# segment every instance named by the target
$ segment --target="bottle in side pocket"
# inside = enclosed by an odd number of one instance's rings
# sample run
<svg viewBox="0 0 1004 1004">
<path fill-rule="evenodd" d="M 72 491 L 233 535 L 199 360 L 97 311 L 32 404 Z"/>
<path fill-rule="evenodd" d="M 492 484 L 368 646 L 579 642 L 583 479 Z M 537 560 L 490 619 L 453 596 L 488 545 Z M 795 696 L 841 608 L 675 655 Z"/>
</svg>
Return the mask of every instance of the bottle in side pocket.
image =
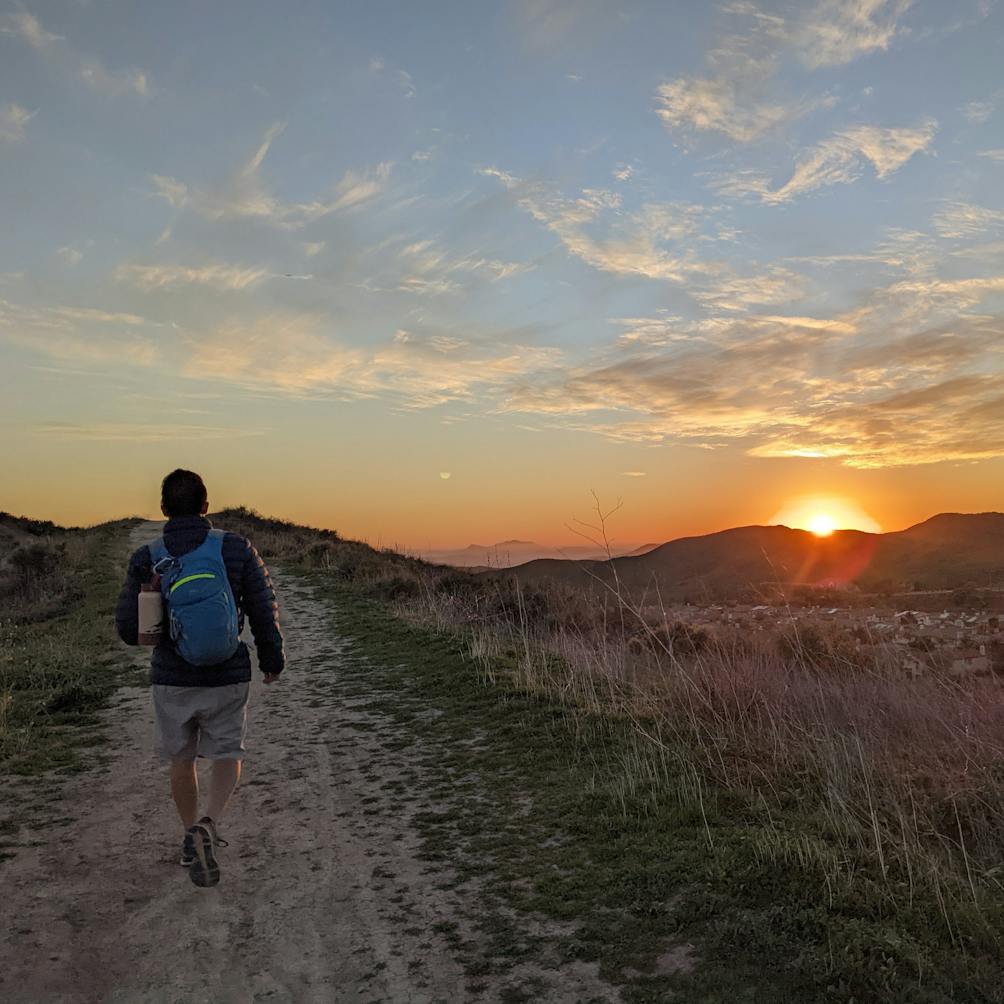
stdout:
<svg viewBox="0 0 1004 1004">
<path fill-rule="evenodd" d="M 162 638 L 164 625 L 164 604 L 158 576 L 151 582 L 142 584 L 138 599 L 138 644 L 145 646 L 156 646 Z"/>
</svg>

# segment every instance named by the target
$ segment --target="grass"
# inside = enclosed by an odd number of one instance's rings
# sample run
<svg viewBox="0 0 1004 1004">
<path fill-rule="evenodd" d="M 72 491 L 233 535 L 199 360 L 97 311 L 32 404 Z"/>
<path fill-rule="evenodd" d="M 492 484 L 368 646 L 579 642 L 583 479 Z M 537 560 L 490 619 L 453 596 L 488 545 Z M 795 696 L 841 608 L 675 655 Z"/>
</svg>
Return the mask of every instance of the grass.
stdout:
<svg viewBox="0 0 1004 1004">
<path fill-rule="evenodd" d="M 482 902 L 468 932 L 447 932 L 466 965 L 472 993 L 488 973 L 503 977 L 528 960 L 596 962 L 603 977 L 623 987 L 626 1001 L 682 999 L 689 1001 L 858 1001 L 975 1002 L 1003 1000 L 999 956 L 1000 907 L 987 902 L 967 913 L 958 903 L 939 903 L 935 889 L 890 890 L 890 864 L 884 871 L 866 846 L 851 854 L 826 817 L 797 798 L 797 783 L 783 804 L 768 805 L 743 792 L 709 784 L 678 754 L 653 761 L 651 742 L 639 734 L 633 719 L 574 707 L 521 682 L 518 650 L 495 652 L 489 676 L 462 637 L 403 622 L 383 605 L 321 575 L 315 578 L 334 605 L 336 630 L 355 641 L 348 657 L 355 672 L 342 674 L 332 686 L 393 720 L 396 729 L 385 748 L 414 759 L 423 771 L 424 806 L 411 819 L 423 837 L 423 859 L 481 887 Z M 568 926 L 560 937 L 533 934 L 534 915 Z M 533 986 L 512 986 L 511 999 L 533 999 Z M 678 972 L 659 973 L 658 960 L 678 961 Z M 698 965 L 688 970 L 689 944 Z"/>
<path fill-rule="evenodd" d="M 52 559 L 34 554 L 31 577 L 8 582 L 0 622 L 0 763 L 8 773 L 33 775 L 52 770 L 71 772 L 80 769 L 102 741 L 97 714 L 120 684 L 135 672 L 114 631 L 114 606 L 124 574 L 126 557 L 124 533 L 133 523 L 127 520 L 71 532 L 45 526 L 45 535 L 18 549 L 46 550 Z"/>
<path fill-rule="evenodd" d="M 385 651 L 379 630 L 367 642 L 380 660 L 396 658 L 416 674 L 438 630 L 456 650 L 450 688 L 480 686 L 506 709 L 531 699 L 547 711 L 516 733 L 510 752 L 523 771 L 513 791 L 531 790 L 539 735 L 574 744 L 573 765 L 587 765 L 588 775 L 563 774 L 563 785 L 590 793 L 583 802 L 558 802 L 581 836 L 598 821 L 620 818 L 632 841 L 617 844 L 619 865 L 601 856 L 612 847 L 609 832 L 587 838 L 597 846 L 572 868 L 590 892 L 603 889 L 621 866 L 639 896 L 649 886 L 671 895 L 672 908 L 636 905 L 622 893 L 613 899 L 648 914 L 647 928 L 632 933 L 624 944 L 639 945 L 662 912 L 701 943 L 702 973 L 711 972 L 708 1001 L 743 993 L 727 981 L 746 957 L 753 986 L 764 985 L 763 965 L 776 966 L 782 1000 L 1004 1000 L 1000 986 L 1004 841 L 1003 680 L 994 677 L 953 682 L 936 676 L 907 680 L 880 649 L 859 651 L 847 639 L 785 621 L 782 609 L 772 629 L 696 638 L 640 609 L 614 587 L 603 602 L 563 588 L 525 590 L 510 578 L 487 580 L 334 539 L 319 542 L 300 527 L 295 540 L 278 529 L 272 541 L 285 556 L 325 571 L 346 602 L 375 596 L 385 602 L 384 617 L 404 617 L 418 634 Z M 564 886 L 543 905 L 558 916 L 579 917 L 590 905 Z M 487 722 L 493 751 L 508 739 L 507 725 Z M 352 633 L 353 617 L 342 617 L 337 630 Z M 533 872 L 529 857 L 515 877 Z M 624 861 L 634 853 L 645 866 Z"/>
</svg>

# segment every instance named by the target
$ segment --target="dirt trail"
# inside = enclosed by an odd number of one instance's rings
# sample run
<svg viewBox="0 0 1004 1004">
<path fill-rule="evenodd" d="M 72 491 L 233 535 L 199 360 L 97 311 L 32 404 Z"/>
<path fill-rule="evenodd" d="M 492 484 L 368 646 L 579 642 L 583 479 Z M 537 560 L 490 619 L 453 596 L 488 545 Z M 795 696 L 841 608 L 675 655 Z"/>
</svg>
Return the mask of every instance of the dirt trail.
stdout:
<svg viewBox="0 0 1004 1004">
<path fill-rule="evenodd" d="M 39 787 L 52 800 L 46 809 L 63 824 L 21 831 L 17 856 L 0 866 L 3 896 L 0 950 L 0 998 L 6 1001 L 246 1002 L 267 999 L 302 1002 L 419 1002 L 499 999 L 497 986 L 474 998 L 466 992 L 463 968 L 436 927 L 457 912 L 456 892 L 447 893 L 417 857 L 418 839 L 404 812 L 372 814 L 364 808 L 386 794 L 401 768 L 374 737 L 392 724 L 325 694 L 325 679 L 338 673 L 343 643 L 331 632 L 331 612 L 306 584 L 280 572 L 275 576 L 287 646 L 289 674 L 273 687 L 264 687 L 255 666 L 245 775 L 220 829 L 231 845 L 219 852 L 224 878 L 217 890 L 196 889 L 177 862 L 181 830 L 168 795 L 164 768 L 157 762 L 148 690 L 124 688 L 108 713 L 107 762 L 75 777 L 50 779 Z M 547 999 L 595 1000 L 603 987 L 581 985 L 576 976 Z M 132 531 L 134 546 L 155 536 L 162 524 L 149 523 Z M 354 715 L 368 720 L 366 730 L 345 727 Z M 147 650 L 136 650 L 137 673 L 146 662 Z"/>
</svg>

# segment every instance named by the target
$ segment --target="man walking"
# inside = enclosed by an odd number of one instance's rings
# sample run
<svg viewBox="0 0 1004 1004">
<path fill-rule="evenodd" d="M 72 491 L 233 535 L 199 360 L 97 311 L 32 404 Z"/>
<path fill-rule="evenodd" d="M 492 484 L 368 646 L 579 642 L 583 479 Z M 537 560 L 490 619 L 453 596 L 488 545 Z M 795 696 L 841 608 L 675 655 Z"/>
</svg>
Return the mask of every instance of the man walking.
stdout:
<svg viewBox="0 0 1004 1004">
<path fill-rule="evenodd" d="M 162 538 L 140 548 L 131 556 L 116 610 L 116 628 L 124 643 L 138 644 L 138 600 L 142 585 L 167 575 L 164 590 L 173 630 L 165 629 L 152 654 L 151 684 L 154 710 L 164 758 L 170 761 L 171 792 L 185 831 L 180 863 L 190 867 L 191 880 L 198 886 L 216 885 L 221 875 L 214 848 L 224 844 L 216 829 L 241 774 L 251 667 L 247 646 L 238 639 L 245 613 L 250 623 L 265 684 L 272 684 L 283 670 L 285 659 L 274 590 L 266 566 L 250 541 L 238 535 L 214 530 L 208 518 L 207 488 L 198 474 L 178 468 L 163 479 L 160 508 L 168 519 Z M 198 756 L 212 760 L 206 814 L 198 816 L 198 779 L 195 764 Z M 208 666 L 198 655 L 199 630 L 216 634 L 202 650 L 226 654 L 224 659 Z M 193 620 L 200 605 L 211 613 L 209 619 Z M 191 574 L 177 573 L 183 562 L 188 560 Z M 189 618 L 192 630 L 185 630 L 182 612 Z"/>
</svg>

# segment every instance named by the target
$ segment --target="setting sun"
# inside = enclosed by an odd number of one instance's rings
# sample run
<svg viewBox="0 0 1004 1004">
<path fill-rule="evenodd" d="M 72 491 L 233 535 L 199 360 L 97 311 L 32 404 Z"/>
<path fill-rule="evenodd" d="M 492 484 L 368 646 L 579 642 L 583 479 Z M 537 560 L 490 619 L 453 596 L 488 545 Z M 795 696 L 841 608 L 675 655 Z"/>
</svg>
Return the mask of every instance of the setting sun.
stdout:
<svg viewBox="0 0 1004 1004">
<path fill-rule="evenodd" d="M 838 529 L 851 529 L 874 533 L 882 532 L 881 525 L 855 502 L 847 498 L 814 495 L 795 498 L 786 503 L 770 520 L 771 525 L 784 525 L 792 528 L 807 530 L 821 537 L 828 536 Z"/>
<path fill-rule="evenodd" d="M 833 518 L 826 514 L 817 514 L 810 519 L 808 529 L 813 533 L 821 537 L 831 535 L 837 527 Z"/>
</svg>

